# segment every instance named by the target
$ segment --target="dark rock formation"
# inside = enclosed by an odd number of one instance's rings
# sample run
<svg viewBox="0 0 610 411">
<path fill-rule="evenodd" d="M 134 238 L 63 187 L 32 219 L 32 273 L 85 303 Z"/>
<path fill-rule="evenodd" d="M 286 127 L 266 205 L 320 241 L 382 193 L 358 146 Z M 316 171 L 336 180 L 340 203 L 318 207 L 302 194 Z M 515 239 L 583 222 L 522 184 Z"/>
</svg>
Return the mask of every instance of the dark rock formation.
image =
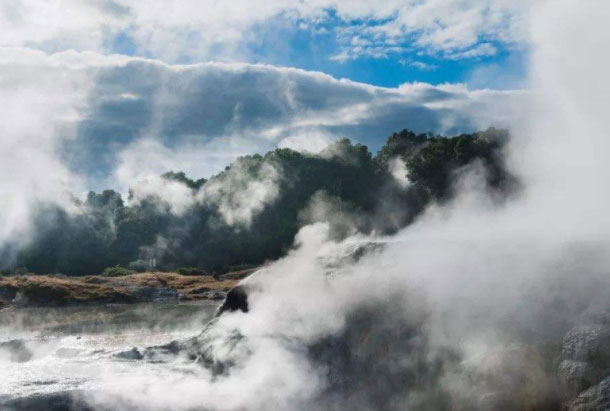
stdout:
<svg viewBox="0 0 610 411">
<path fill-rule="evenodd" d="M 3 399 L 0 394 L 0 410 L 3 411 L 129 411 L 140 411 L 143 410 L 128 399 L 118 398 L 108 398 L 108 403 L 100 403 L 99 401 L 91 402 L 93 393 L 76 390 L 45 394 L 39 394 L 17 399 Z"/>
<path fill-rule="evenodd" d="M 561 357 L 558 369 L 558 376 L 564 391 L 564 396 L 568 399 L 572 398 L 579 393 L 596 384 L 610 374 L 610 330 L 602 325 L 584 325 L 575 327 L 566 334 L 563 340 Z"/>
<path fill-rule="evenodd" d="M 238 310 L 247 313 L 249 309 L 248 304 L 248 295 L 244 285 L 237 285 L 228 292 L 224 302 L 218 310 L 217 317 L 226 311 L 233 312 Z"/>
<path fill-rule="evenodd" d="M 600 382 L 600 383 L 590 388 L 582 393 L 575 399 L 567 404 L 565 408 L 566 411 L 605 411 L 610 410 L 610 377 L 608 377 Z"/>
<path fill-rule="evenodd" d="M 37 395 L 4 402 L 0 400 L 0 409 L 3 411 L 103 411 L 90 406 L 75 393 L 65 392 L 42 395 Z"/>
<path fill-rule="evenodd" d="M 16 296 L 18 291 L 17 287 L 10 285 L 4 285 L 0 286 L 0 299 L 5 301 L 8 302 L 12 301 Z"/>
<path fill-rule="evenodd" d="M 581 361 L 563 360 L 559 363 L 558 372 L 558 376 L 564 390 L 563 394 L 565 397 L 570 398 L 597 383 L 604 377 L 604 373 L 590 363 Z"/>
<path fill-rule="evenodd" d="M 138 349 L 134 347 L 130 350 L 119 353 L 114 356 L 121 359 L 130 360 L 140 360 L 144 358 L 144 356 L 140 353 Z"/>
<path fill-rule="evenodd" d="M 562 359 L 594 363 L 597 367 L 604 368 L 610 367 L 610 330 L 606 327 L 602 325 L 585 325 L 576 327 L 569 331 L 565 336 L 563 340 L 562 355 Z"/>
</svg>

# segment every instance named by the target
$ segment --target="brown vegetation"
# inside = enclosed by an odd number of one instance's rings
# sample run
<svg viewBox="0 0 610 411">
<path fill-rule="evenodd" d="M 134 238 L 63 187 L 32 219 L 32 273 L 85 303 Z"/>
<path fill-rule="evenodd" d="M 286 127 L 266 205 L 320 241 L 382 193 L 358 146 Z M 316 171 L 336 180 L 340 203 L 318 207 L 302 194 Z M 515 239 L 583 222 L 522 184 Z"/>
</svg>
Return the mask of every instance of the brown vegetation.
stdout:
<svg viewBox="0 0 610 411">
<path fill-rule="evenodd" d="M 189 300 L 222 299 L 228 290 L 235 286 L 239 280 L 252 273 L 255 270 L 244 270 L 215 278 L 208 276 L 188 276 L 175 273 L 157 272 L 138 273 L 120 277 L 89 276 L 81 277 L 71 277 L 48 275 L 25 275 L 0 277 L 0 308 L 5 304 L 36 306 L 55 306 L 79 304 L 112 303 L 132 303 L 165 300 Z"/>
</svg>

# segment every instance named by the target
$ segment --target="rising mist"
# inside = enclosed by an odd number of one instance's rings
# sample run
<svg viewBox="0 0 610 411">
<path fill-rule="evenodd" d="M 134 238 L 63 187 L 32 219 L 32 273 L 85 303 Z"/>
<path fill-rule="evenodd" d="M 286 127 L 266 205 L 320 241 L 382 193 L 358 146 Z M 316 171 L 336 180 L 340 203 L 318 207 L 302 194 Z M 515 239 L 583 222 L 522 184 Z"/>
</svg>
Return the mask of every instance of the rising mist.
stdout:
<svg viewBox="0 0 610 411">
<path fill-rule="evenodd" d="M 341 208 L 326 196 L 318 194 L 302 218 L 309 224 L 301 228 L 286 256 L 266 266 L 239 285 L 247 292 L 248 310 L 225 312 L 209 322 L 198 336 L 181 340 L 177 351 L 162 347 L 137 347 L 144 357 L 128 373 L 116 371 L 124 364 L 104 363 L 97 389 L 76 395 L 77 401 L 96 410 L 409 410 L 558 410 L 569 405 L 579 392 L 601 382 L 610 372 L 591 359 L 571 358 L 565 344 L 567 333 L 607 327 L 610 291 L 610 230 L 608 177 L 610 170 L 605 155 L 610 149 L 608 108 L 610 60 L 605 50 L 610 39 L 610 6 L 603 1 L 581 2 L 564 0 L 535 2 L 528 15 L 532 46 L 530 68 L 529 117 L 511 119 L 511 138 L 507 147 L 507 167 L 519 181 L 519 190 L 506 201 L 499 201 L 486 185 L 486 169 L 475 161 L 454 175 L 456 194 L 450 201 L 433 202 L 410 225 L 392 235 L 379 235 L 373 230 L 338 236 L 333 234 L 338 219 L 342 225 L 359 226 L 358 217 L 336 210 Z M 225 178 L 235 180 L 232 186 L 241 188 L 218 203 L 225 221 L 250 223 L 253 210 L 263 209 L 277 194 L 269 188 L 282 178 L 282 169 L 262 169 L 259 186 L 245 183 L 228 171 Z M 586 378 L 581 390 L 572 393 L 573 383 L 561 369 L 593 364 L 606 374 Z M 203 192 L 212 202 L 219 191 L 213 186 Z"/>
</svg>

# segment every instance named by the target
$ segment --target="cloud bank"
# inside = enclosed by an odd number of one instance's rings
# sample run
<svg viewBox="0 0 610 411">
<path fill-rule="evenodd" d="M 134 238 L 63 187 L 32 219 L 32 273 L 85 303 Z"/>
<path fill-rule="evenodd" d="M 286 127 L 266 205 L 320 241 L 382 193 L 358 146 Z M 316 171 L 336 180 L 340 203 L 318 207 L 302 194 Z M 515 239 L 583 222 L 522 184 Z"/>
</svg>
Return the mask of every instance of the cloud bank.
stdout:
<svg viewBox="0 0 610 411">
<path fill-rule="evenodd" d="M 192 65 L 169 65 L 153 60 L 70 52 L 51 55 L 13 50 L 5 59 L 4 67 L 13 66 L 40 73 L 51 67 L 57 72 L 78 74 L 92 83 L 91 89 L 77 88 L 69 90 L 84 102 L 74 109 L 79 115 L 70 123 L 72 136 L 69 144 L 62 145 L 63 157 L 74 171 L 107 183 L 109 175 L 118 167 L 120 177 L 129 172 L 120 166 L 133 157 L 150 158 L 149 164 L 138 163 L 137 168 L 157 174 L 174 166 L 183 166 L 189 174 L 206 176 L 218 171 L 237 156 L 250 152 L 261 152 L 280 146 L 307 148 L 303 141 L 313 139 L 313 150 L 322 149 L 325 141 L 346 137 L 377 149 L 391 132 L 407 127 L 416 131 L 428 131 L 452 134 L 486 127 L 490 125 L 505 126 L 523 110 L 524 91 L 471 90 L 460 84 L 433 86 L 421 83 L 405 84 L 398 88 L 383 88 L 334 78 L 321 73 L 263 65 L 208 63 Z M 171 165 L 170 158 L 180 159 Z"/>
</svg>

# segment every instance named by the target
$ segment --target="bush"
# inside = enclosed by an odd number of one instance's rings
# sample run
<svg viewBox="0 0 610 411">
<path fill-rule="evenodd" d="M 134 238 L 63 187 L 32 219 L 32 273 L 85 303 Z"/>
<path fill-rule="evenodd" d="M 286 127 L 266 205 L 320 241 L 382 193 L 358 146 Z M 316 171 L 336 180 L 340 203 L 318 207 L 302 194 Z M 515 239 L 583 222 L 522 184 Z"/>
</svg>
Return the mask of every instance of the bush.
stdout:
<svg viewBox="0 0 610 411">
<path fill-rule="evenodd" d="M 185 275 L 194 276 L 209 275 L 206 271 L 200 268 L 191 266 L 186 266 L 188 267 L 183 267 L 179 268 L 176 270 L 178 274 Z"/>
<path fill-rule="evenodd" d="M 18 267 L 20 268 L 10 269 L 11 268 L 7 269 L 0 270 L 0 276 L 9 276 L 20 275 L 24 275 L 29 273 L 29 270 L 25 267 Z"/>
<path fill-rule="evenodd" d="M 238 265 L 232 266 L 230 267 L 228 272 L 233 272 L 245 270 L 250 269 L 255 267 L 254 265 L 250 264 L 240 264 L 242 265 Z"/>
<path fill-rule="evenodd" d="M 102 274 L 103 276 L 112 277 L 117 277 L 129 275 L 135 273 L 135 271 L 125 268 L 120 265 L 117 265 L 113 267 L 108 267 L 104 270 Z"/>
</svg>

